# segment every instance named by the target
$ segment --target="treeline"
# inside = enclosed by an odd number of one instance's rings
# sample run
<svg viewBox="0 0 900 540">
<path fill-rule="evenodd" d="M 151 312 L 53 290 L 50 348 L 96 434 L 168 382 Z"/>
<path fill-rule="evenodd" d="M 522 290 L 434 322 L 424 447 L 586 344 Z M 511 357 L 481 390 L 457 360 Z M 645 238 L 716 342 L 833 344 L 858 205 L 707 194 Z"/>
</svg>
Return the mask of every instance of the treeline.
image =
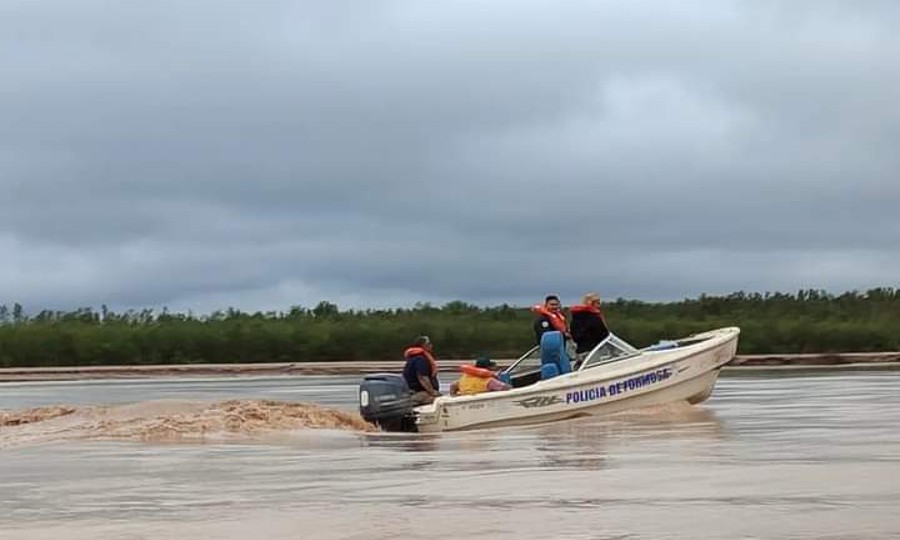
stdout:
<svg viewBox="0 0 900 540">
<path fill-rule="evenodd" d="M 527 308 L 510 306 L 480 307 L 457 301 L 438 307 L 422 303 L 407 309 L 377 310 L 341 310 L 334 304 L 323 301 L 313 308 L 295 307 L 286 312 L 247 313 L 232 309 L 201 316 L 148 310 L 119 313 L 85 308 L 69 312 L 45 311 L 29 316 L 20 305 L 0 306 L 0 367 L 257 362 L 398 359 L 405 346 L 419 333 L 432 336 L 439 358 L 467 358 L 486 353 L 498 359 L 516 356 L 532 346 L 531 314 Z M 803 290 L 795 294 L 738 292 L 725 296 L 707 296 L 670 303 L 651 303 L 621 299 L 603 304 L 603 309 L 613 331 L 638 347 L 718 327 L 738 325 L 742 328 L 739 353 L 802 353 L 900 350 L 900 289 L 881 288 L 862 292 L 849 292 L 836 296 L 819 290 Z"/>
</svg>

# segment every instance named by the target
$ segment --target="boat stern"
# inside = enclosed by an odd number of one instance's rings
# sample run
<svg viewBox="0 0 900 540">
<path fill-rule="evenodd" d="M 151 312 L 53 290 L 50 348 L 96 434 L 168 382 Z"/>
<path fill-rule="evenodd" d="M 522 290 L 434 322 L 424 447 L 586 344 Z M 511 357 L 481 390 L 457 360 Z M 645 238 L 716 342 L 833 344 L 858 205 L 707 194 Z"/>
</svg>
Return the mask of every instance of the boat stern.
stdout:
<svg viewBox="0 0 900 540">
<path fill-rule="evenodd" d="M 441 405 L 442 398 L 438 398 L 432 403 L 414 408 L 416 428 L 419 433 L 430 433 L 442 431 L 440 419 L 441 411 L 445 409 Z"/>
</svg>

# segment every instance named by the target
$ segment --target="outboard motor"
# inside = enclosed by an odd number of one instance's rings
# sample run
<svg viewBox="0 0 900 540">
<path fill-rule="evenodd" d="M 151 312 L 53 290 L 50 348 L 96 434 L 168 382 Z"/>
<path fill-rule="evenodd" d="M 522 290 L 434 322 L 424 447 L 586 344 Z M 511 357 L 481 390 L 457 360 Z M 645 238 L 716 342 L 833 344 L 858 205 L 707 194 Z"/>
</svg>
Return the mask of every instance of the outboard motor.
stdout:
<svg viewBox="0 0 900 540">
<path fill-rule="evenodd" d="M 411 398 L 411 392 L 405 380 L 401 375 L 386 373 L 366 375 L 359 387 L 359 398 L 360 414 L 365 420 L 378 426 L 387 431 L 396 431 L 413 432 L 417 431 Z"/>
</svg>

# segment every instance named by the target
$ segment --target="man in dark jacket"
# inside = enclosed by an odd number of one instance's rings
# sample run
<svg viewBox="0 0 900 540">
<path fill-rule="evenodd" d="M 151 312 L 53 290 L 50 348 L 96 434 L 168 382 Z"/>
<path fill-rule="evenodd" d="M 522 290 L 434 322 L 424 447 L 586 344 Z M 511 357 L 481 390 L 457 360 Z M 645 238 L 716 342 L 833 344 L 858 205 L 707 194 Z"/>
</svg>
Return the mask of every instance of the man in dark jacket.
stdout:
<svg viewBox="0 0 900 540">
<path fill-rule="evenodd" d="M 406 361 L 403 371 L 403 376 L 412 393 L 412 400 L 416 405 L 431 403 L 437 397 L 441 395 L 439 391 L 438 370 L 437 363 L 433 355 L 433 345 L 429 337 L 424 335 L 417 338 L 411 347 L 407 348 L 404 354 Z"/>
<path fill-rule="evenodd" d="M 588 353 L 608 336 L 609 332 L 602 312 L 600 308 L 600 296 L 594 292 L 584 295 L 581 305 L 571 306 L 571 331 L 573 339 L 576 343 L 576 355 L 582 355 Z"/>
</svg>

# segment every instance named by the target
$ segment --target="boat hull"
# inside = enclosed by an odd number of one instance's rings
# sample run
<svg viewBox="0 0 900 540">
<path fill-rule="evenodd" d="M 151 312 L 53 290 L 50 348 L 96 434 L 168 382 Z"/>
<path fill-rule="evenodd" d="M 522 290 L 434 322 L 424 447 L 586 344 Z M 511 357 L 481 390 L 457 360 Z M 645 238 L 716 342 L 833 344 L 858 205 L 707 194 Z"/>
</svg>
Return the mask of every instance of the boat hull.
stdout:
<svg viewBox="0 0 900 540">
<path fill-rule="evenodd" d="M 450 431 L 543 423 L 588 415 L 609 414 L 625 410 L 682 401 L 699 404 L 710 396 L 722 367 L 734 357 L 739 332 L 738 328 L 726 328 L 693 336 L 698 343 L 672 350 L 646 351 L 632 358 L 568 374 L 513 390 L 458 397 L 440 397 L 432 404 L 417 408 L 417 427 L 420 432 Z"/>
</svg>

